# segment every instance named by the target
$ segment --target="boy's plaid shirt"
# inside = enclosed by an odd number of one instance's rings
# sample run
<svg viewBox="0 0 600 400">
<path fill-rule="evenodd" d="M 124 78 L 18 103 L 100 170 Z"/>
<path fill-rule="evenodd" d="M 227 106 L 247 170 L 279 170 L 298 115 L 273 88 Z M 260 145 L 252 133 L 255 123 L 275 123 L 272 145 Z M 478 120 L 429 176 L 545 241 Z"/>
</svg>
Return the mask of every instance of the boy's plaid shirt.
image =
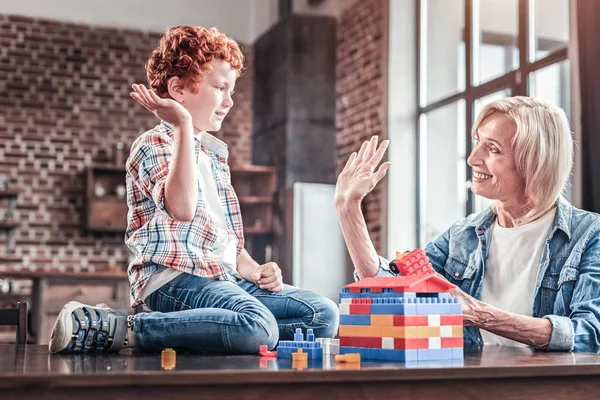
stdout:
<svg viewBox="0 0 600 400">
<path fill-rule="evenodd" d="M 206 207 L 202 187 L 198 188 L 199 194 L 195 218 L 190 222 L 181 222 L 173 219 L 166 210 L 164 194 L 166 180 L 173 153 L 174 130 L 172 126 L 163 121 L 159 125 L 143 134 L 133 143 L 126 167 L 127 201 L 128 205 L 127 226 L 125 242 L 134 255 L 134 259 L 129 263 L 128 272 L 131 289 L 131 302 L 133 307 L 141 303 L 140 294 L 154 271 L 156 264 L 192 274 L 218 280 L 233 280 L 220 261 L 215 259 L 212 255 L 217 229 Z M 227 232 L 237 237 L 237 254 L 241 253 L 244 243 L 241 212 L 238 199 L 231 184 L 230 170 L 227 162 L 228 152 L 226 144 L 211 135 L 203 132 L 200 138 L 195 138 L 196 161 L 202 150 L 209 156 L 218 193 L 225 212 L 228 227 Z"/>
</svg>

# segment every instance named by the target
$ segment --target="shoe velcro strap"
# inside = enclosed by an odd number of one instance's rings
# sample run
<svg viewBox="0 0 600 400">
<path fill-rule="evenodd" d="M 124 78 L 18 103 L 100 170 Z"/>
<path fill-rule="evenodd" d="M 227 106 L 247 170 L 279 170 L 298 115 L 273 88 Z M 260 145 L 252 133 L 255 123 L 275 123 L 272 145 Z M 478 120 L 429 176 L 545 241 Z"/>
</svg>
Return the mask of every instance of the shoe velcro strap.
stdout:
<svg viewBox="0 0 600 400">
<path fill-rule="evenodd" d="M 110 324 L 110 328 L 109 341 L 111 341 L 108 351 L 119 351 L 123 347 L 125 340 L 127 336 L 127 321 L 125 317 L 119 316 L 118 317 L 113 314 L 108 318 L 111 318 Z"/>
</svg>

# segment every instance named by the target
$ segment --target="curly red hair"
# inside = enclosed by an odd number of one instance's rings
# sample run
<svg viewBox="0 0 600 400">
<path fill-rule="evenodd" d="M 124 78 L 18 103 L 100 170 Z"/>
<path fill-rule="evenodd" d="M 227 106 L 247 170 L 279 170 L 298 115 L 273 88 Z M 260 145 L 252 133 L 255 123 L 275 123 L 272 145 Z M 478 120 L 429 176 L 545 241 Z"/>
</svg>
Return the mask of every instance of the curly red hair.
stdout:
<svg viewBox="0 0 600 400">
<path fill-rule="evenodd" d="M 237 42 L 214 28 L 209 29 L 198 26 L 178 26 L 170 29 L 162 36 L 157 47 L 153 52 L 146 65 L 146 72 L 149 85 L 160 97 L 170 97 L 167 84 L 171 77 L 178 76 L 182 81 L 184 87 L 195 89 L 202 78 L 204 73 L 210 70 L 210 62 L 216 59 L 228 62 L 237 73 L 238 78 L 243 68 L 244 57 Z"/>
</svg>

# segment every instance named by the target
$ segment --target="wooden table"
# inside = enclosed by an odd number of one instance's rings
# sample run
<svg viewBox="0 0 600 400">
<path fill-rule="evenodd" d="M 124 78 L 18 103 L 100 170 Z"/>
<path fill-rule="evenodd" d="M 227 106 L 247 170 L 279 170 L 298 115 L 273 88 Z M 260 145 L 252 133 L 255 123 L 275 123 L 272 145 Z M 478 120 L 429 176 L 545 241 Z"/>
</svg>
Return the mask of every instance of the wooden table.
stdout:
<svg viewBox="0 0 600 400">
<path fill-rule="evenodd" d="M 31 313 L 31 330 L 35 337 L 36 344 L 46 344 L 46 334 L 48 330 L 46 314 L 49 311 L 57 313 L 67 301 L 61 300 L 57 302 L 48 298 L 48 287 L 52 284 L 84 285 L 104 286 L 114 286 L 112 298 L 94 299 L 85 298 L 85 294 L 78 298 L 71 298 L 67 299 L 85 302 L 105 302 L 111 307 L 122 310 L 124 305 L 130 304 L 127 296 L 129 284 L 126 272 L 121 271 L 91 272 L 61 272 L 56 270 L 48 271 L 34 271 L 23 269 L 0 270 L 0 278 L 25 279 L 30 279 L 32 283 L 31 299 L 28 307 Z"/>
<path fill-rule="evenodd" d="M 26 399 L 83 398 L 87 400 L 114 398 L 139 399 L 324 399 L 394 399 L 597 399 L 600 395 L 600 355 L 588 354 L 535 352 L 529 349 L 495 347 L 466 349 L 464 362 L 453 363 L 433 362 L 416 364 L 364 361 L 359 365 L 336 365 L 332 357 L 310 363 L 308 368 L 301 370 L 294 369 L 290 360 L 266 360 L 256 356 L 207 356 L 178 352 L 175 369 L 168 371 L 161 369 L 161 353 L 145 353 L 127 350 L 111 355 L 50 355 L 45 346 L 30 345 L 26 346 L 0 345 L 0 397 L 4 400 L 13 399 Z"/>
</svg>

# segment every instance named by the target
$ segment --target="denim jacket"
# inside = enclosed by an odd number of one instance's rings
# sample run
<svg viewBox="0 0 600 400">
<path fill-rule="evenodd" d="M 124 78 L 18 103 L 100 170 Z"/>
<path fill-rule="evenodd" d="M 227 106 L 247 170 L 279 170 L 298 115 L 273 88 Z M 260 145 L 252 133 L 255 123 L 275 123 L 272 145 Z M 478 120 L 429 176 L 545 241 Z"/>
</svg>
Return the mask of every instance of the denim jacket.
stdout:
<svg viewBox="0 0 600 400">
<path fill-rule="evenodd" d="M 553 328 L 548 350 L 556 350 L 600 353 L 600 215 L 575 208 L 561 196 L 557 201 L 557 212 L 542 254 L 534 292 L 533 317 L 542 317 L 550 320 Z M 471 215 L 455 223 L 444 233 L 426 246 L 425 250 L 434 269 L 474 298 L 480 299 L 492 226 L 496 218 L 495 212 L 490 208 L 483 212 Z M 479 329 L 469 327 L 464 329 L 465 344 L 483 344 Z M 380 256 L 380 268 L 376 276 L 389 276 L 394 274 L 390 269 L 388 260 Z"/>
</svg>

